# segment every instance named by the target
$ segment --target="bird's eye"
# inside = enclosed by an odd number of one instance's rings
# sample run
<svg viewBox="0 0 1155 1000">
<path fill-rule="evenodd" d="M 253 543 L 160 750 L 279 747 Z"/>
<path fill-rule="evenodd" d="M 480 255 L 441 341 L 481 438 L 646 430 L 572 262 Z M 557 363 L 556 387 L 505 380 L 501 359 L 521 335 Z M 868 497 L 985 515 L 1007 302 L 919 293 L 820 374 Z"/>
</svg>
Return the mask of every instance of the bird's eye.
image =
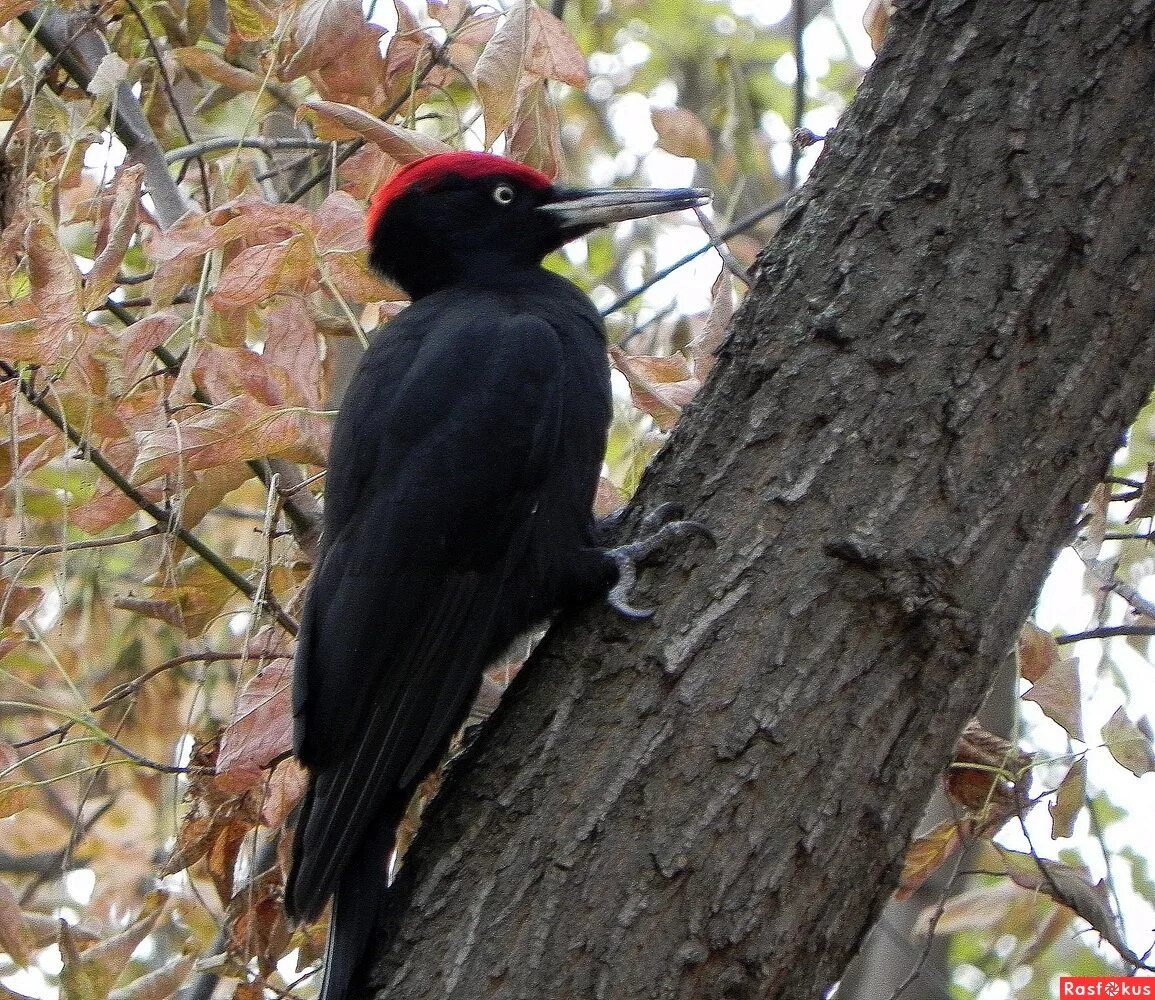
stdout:
<svg viewBox="0 0 1155 1000">
<path fill-rule="evenodd" d="M 508 184 L 498 184 L 493 191 L 493 198 L 498 204 L 507 205 L 511 203 L 514 199 L 515 195 L 514 189 Z"/>
</svg>

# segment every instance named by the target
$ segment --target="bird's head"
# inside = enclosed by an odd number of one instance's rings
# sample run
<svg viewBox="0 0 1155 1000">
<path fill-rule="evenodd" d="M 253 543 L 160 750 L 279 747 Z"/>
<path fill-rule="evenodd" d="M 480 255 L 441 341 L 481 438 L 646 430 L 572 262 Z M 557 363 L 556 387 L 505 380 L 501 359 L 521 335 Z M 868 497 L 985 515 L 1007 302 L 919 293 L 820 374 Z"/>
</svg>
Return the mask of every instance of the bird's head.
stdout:
<svg viewBox="0 0 1155 1000">
<path fill-rule="evenodd" d="M 537 266 L 548 253 L 604 224 L 706 205 L 711 194 L 703 189 L 609 189 L 579 190 L 556 187 L 546 175 L 530 167 L 493 154 L 477 152 L 449 152 L 420 159 L 403 167 L 373 195 L 367 221 L 371 266 L 405 290 L 413 299 L 474 277 L 483 279 L 515 274 L 518 268 Z"/>
</svg>

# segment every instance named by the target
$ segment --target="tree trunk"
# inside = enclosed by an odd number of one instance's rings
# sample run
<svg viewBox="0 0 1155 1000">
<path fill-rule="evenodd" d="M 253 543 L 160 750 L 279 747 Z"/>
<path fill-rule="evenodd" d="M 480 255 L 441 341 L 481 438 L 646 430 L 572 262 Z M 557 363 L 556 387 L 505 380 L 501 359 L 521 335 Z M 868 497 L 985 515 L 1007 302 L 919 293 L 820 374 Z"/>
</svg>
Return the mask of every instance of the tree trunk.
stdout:
<svg viewBox="0 0 1155 1000">
<path fill-rule="evenodd" d="M 374 981 L 386 998 L 798 998 L 819 996 L 837 979 L 890 892 L 910 834 L 966 720 L 976 709 L 1088 494 L 1155 381 L 1153 246 L 1155 220 L 1153 0 L 910 0 L 900 3 L 887 45 L 757 268 L 757 280 L 707 383 L 644 481 L 639 506 L 675 499 L 718 532 L 717 548 L 697 542 L 646 575 L 637 600 L 658 607 L 650 623 L 628 623 L 599 608 L 559 623 L 525 670 L 466 761 L 455 767 L 401 873 Z"/>
</svg>

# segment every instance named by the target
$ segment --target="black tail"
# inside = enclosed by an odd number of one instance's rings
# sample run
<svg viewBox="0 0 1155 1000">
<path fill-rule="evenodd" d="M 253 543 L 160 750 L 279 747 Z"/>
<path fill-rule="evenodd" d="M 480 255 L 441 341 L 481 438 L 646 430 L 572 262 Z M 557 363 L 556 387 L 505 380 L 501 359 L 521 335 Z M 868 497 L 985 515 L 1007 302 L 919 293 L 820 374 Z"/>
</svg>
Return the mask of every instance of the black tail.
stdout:
<svg viewBox="0 0 1155 1000">
<path fill-rule="evenodd" d="M 370 956 L 383 900 L 387 891 L 388 867 L 394 840 L 393 823 L 384 823 L 352 857 L 342 876 L 334 894 L 325 957 L 324 973 L 318 1000 L 346 1000 L 351 985 Z"/>
</svg>

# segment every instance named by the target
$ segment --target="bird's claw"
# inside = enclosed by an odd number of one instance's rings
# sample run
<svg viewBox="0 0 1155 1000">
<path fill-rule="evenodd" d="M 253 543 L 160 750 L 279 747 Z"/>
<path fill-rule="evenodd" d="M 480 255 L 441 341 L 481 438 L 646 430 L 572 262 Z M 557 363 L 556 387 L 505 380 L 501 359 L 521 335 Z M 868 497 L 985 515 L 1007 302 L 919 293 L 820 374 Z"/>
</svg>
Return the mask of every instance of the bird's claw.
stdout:
<svg viewBox="0 0 1155 1000">
<path fill-rule="evenodd" d="M 647 533 L 637 541 L 606 550 L 606 554 L 615 561 L 619 572 L 618 580 L 607 596 L 607 603 L 622 616 L 635 620 L 646 620 L 654 614 L 653 609 L 639 609 L 629 602 L 629 596 L 636 582 L 638 565 L 675 541 L 698 535 L 716 544 L 716 537 L 711 529 L 701 522 L 690 520 L 668 520 L 682 512 L 674 502 L 660 505 L 643 520 L 643 528 Z"/>
</svg>

